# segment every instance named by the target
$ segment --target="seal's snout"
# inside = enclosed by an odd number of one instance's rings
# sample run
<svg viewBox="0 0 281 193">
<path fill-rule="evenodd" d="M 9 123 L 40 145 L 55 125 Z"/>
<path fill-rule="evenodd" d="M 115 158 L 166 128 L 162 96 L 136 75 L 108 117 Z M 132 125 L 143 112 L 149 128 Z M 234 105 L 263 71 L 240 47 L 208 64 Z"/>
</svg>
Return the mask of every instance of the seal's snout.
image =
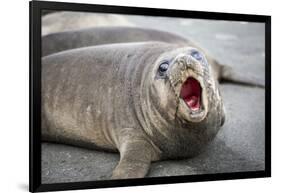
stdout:
<svg viewBox="0 0 281 193">
<path fill-rule="evenodd" d="M 195 58 L 190 54 L 186 54 L 182 53 L 176 57 L 175 61 L 171 67 L 170 71 L 170 81 L 173 87 L 176 94 L 179 98 L 179 102 L 177 116 L 185 120 L 192 122 L 199 122 L 203 120 L 206 116 L 208 111 L 208 100 L 206 84 L 204 73 L 205 71 L 205 67 L 203 62 L 198 60 L 199 58 Z"/>
<path fill-rule="evenodd" d="M 201 106 L 201 95 L 202 89 L 199 82 L 194 78 L 190 77 L 186 79 L 186 80 L 183 84 L 180 92 L 180 96 L 184 101 L 189 108 L 194 111 L 199 110 Z"/>
</svg>

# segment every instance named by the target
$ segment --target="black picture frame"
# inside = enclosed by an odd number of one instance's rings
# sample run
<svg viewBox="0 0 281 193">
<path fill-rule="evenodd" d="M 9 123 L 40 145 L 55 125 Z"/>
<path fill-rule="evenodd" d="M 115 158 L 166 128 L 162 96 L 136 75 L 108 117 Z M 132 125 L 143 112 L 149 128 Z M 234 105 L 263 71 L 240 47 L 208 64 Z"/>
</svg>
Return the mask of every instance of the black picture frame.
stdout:
<svg viewBox="0 0 281 193">
<path fill-rule="evenodd" d="M 30 97 L 29 101 L 30 107 L 30 132 L 30 152 L 30 161 L 29 166 L 30 170 L 29 179 L 29 192 L 46 191 L 54 191 L 99 188 L 130 186 L 174 183 L 206 181 L 220 180 L 271 177 L 271 17 L 264 15 L 251 15 L 245 14 L 223 13 L 195 11 L 177 10 L 134 7 L 115 6 L 86 4 L 39 1 L 29 1 L 30 21 L 30 79 Z M 40 129 L 41 125 L 41 10 L 55 10 L 93 12 L 153 16 L 160 16 L 190 18 L 220 20 L 258 22 L 265 23 L 265 75 L 266 79 L 265 96 L 265 170 L 261 171 L 209 174 L 184 176 L 162 177 L 122 180 L 113 180 L 99 181 L 81 182 L 67 183 L 45 184 L 41 184 L 41 139 L 40 141 L 41 131 Z"/>
</svg>

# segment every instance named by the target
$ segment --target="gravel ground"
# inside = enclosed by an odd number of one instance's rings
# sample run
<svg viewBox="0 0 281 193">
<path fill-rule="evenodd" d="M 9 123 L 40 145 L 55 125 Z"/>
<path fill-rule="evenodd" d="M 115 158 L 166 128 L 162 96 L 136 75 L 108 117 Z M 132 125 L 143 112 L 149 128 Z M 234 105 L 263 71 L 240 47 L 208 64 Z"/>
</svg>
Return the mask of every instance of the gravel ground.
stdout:
<svg viewBox="0 0 281 193">
<path fill-rule="evenodd" d="M 220 173 L 244 171 L 264 170 L 264 158 L 265 154 L 264 149 L 265 115 L 264 108 L 265 90 L 260 88 L 256 88 L 231 84 L 221 84 L 221 90 L 227 113 L 226 122 L 215 139 L 207 148 L 204 152 L 195 158 L 183 160 L 170 160 L 153 163 L 148 177 L 161 176 L 169 176 L 214 173 Z M 188 38 L 198 43 L 216 58 L 223 63 L 233 66 L 237 71 L 246 75 L 253 75 L 264 80 L 264 53 L 265 49 L 264 40 L 264 25 L 257 23 L 214 21 L 187 19 L 179 19 L 155 18 L 153 19 L 136 16 L 128 17 L 128 19 L 139 27 L 154 28 L 172 32 Z M 118 154 L 89 150 L 65 145 L 46 143 L 42 143 L 42 183 L 70 182 L 100 180 L 109 179 L 112 171 L 120 158 Z"/>
</svg>

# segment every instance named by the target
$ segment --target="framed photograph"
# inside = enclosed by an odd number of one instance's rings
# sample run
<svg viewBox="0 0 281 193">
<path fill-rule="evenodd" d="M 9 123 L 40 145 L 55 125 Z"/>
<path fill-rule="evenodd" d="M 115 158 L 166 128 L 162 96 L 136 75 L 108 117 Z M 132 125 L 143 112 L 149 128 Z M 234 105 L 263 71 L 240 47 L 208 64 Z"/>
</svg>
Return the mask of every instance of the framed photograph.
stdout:
<svg viewBox="0 0 281 193">
<path fill-rule="evenodd" d="M 38 1 L 30 1 L 30 8 L 30 192 L 98 188 L 220 180 L 267 177 L 271 176 L 271 16 L 162 9 Z"/>
</svg>

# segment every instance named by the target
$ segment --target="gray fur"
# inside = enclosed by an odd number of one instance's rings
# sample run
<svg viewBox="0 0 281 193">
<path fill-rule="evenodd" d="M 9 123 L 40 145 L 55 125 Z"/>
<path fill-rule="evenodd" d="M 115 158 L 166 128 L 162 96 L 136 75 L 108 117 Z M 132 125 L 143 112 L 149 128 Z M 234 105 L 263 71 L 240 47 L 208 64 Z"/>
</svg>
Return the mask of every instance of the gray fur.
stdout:
<svg viewBox="0 0 281 193">
<path fill-rule="evenodd" d="M 93 27 L 106 26 L 134 26 L 134 25 L 121 15 L 115 14 L 90 13 L 83 12 L 61 11 L 57 11 L 59 12 L 55 12 L 47 14 L 42 16 L 42 35 L 45 35 L 53 33 L 62 32 Z"/>
<path fill-rule="evenodd" d="M 182 45 L 190 44 L 188 40 L 184 39 L 184 38 L 171 33 L 157 30 L 141 28 L 131 27 L 93 27 L 95 28 L 90 28 L 57 33 L 53 33 L 42 37 L 42 56 L 49 55 L 58 52 L 71 49 L 96 45 L 132 42 L 157 41 Z"/>
<path fill-rule="evenodd" d="M 194 47 L 204 52 L 209 63 L 212 67 L 213 73 L 214 78 L 221 82 L 223 81 L 255 86 L 264 87 L 264 82 L 256 77 L 252 77 L 246 74 L 239 74 L 229 66 L 220 64 L 220 62 L 215 59 L 199 46 L 191 41 L 178 35 L 163 31 L 142 28 L 128 27 L 96 27 L 71 31 L 50 34 L 42 37 L 42 56 L 46 56 L 55 53 L 71 49 L 84 47 L 96 45 L 111 44 L 116 43 L 137 42 L 154 41 L 159 41 L 169 43 Z"/>
<path fill-rule="evenodd" d="M 199 153 L 215 136 L 224 121 L 224 114 L 222 101 L 218 90 L 217 83 L 213 76 L 210 65 L 196 60 L 189 55 L 190 50 L 194 48 L 157 42 L 146 42 L 144 43 L 133 43 L 97 46 L 75 49 L 47 56 L 42 59 L 42 136 L 44 140 L 60 142 L 89 147 L 94 147 L 120 152 L 120 160 L 113 172 L 112 178 L 116 179 L 125 178 L 138 178 L 143 177 L 147 174 L 151 162 L 163 159 L 173 159 L 183 157 L 190 157 Z M 185 79 L 193 74 L 201 84 L 203 91 L 204 108 L 198 113 L 192 114 L 179 96 L 179 90 Z M 159 78 L 156 73 L 162 60 L 170 60 L 171 62 L 166 78 Z"/>
</svg>

